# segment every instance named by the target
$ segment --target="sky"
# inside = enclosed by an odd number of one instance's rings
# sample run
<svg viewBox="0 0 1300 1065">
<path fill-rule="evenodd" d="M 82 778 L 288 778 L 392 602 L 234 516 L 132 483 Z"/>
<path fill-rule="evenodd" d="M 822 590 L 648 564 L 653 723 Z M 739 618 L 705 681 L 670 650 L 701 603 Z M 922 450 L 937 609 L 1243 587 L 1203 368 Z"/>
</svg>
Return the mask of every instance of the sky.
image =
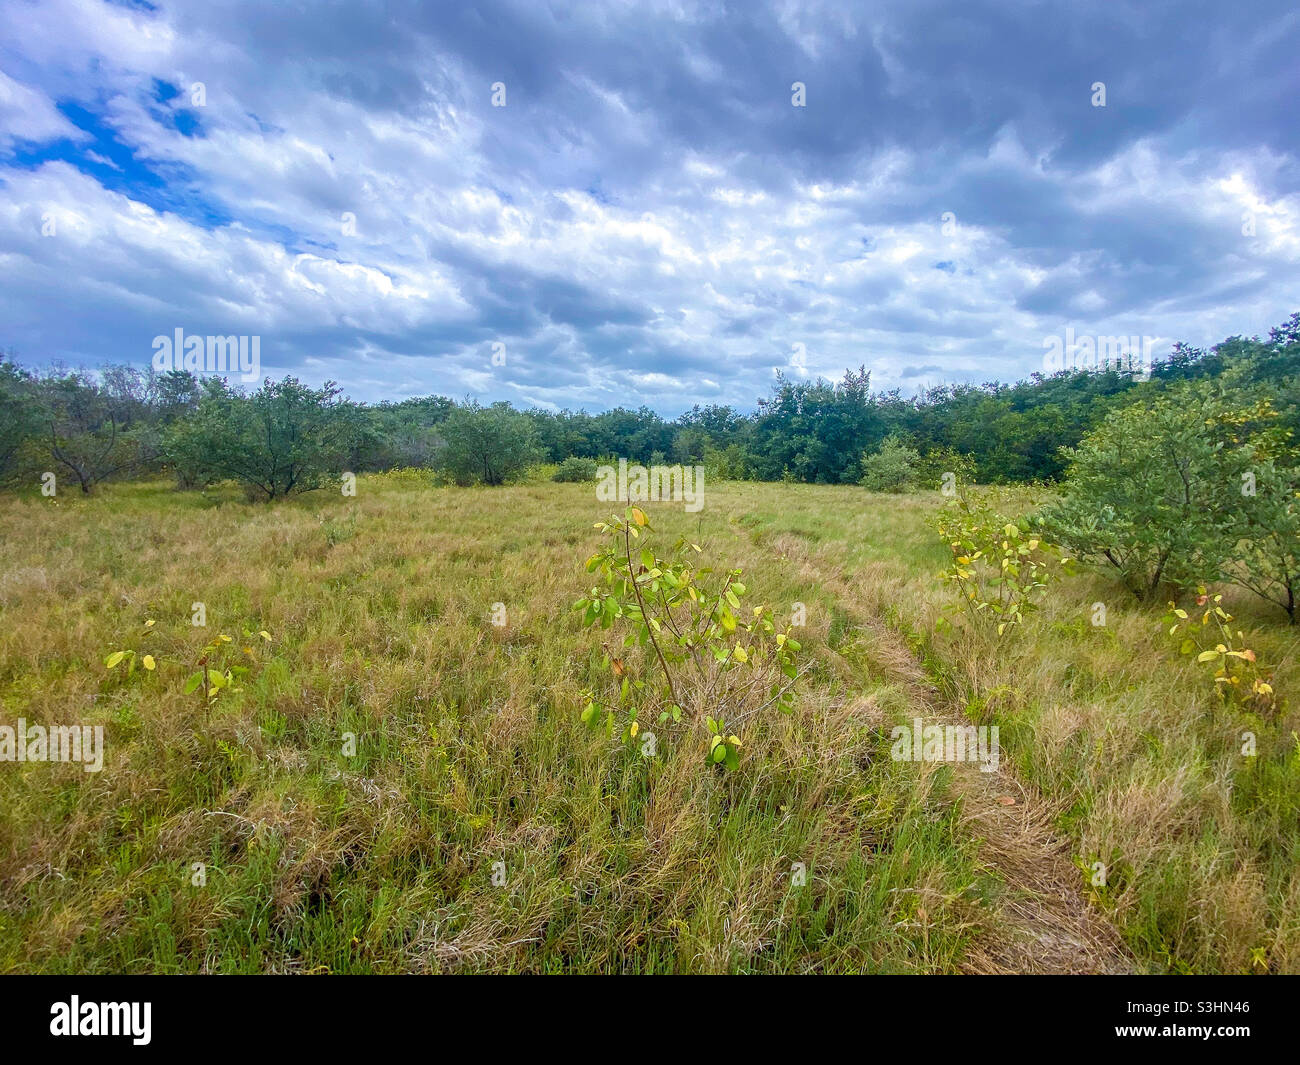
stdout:
<svg viewBox="0 0 1300 1065">
<path fill-rule="evenodd" d="M 337 381 L 352 398 L 371 402 L 433 393 L 557 409 L 649 406 L 670 417 L 710 402 L 752 409 L 781 373 L 801 381 L 866 365 L 875 390 L 1022 378 L 1045 369 L 1050 337 L 1147 336 L 1157 356 L 1176 340 L 1207 346 L 1229 335 L 1259 335 L 1300 308 L 1300 9 L 1292 2 L 1104 2 L 696 3 L 138 2 L 0 0 L 0 344 L 27 366 L 149 365 L 158 335 L 259 337 L 261 374 Z"/>
</svg>

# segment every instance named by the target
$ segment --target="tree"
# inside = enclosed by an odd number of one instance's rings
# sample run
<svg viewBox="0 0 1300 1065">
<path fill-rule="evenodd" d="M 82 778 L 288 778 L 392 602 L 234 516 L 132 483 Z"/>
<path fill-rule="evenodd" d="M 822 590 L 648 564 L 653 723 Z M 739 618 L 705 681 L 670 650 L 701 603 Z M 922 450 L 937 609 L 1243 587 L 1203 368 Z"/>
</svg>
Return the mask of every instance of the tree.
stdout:
<svg viewBox="0 0 1300 1065">
<path fill-rule="evenodd" d="M 1239 528 L 1241 557 L 1228 567 L 1227 575 L 1230 579 L 1284 610 L 1292 625 L 1296 624 L 1300 595 L 1300 474 L 1295 470 L 1278 469 L 1271 461 L 1265 461 L 1253 473 L 1249 486 L 1251 493 L 1242 495 L 1242 523 Z"/>
<path fill-rule="evenodd" d="M 10 481 L 18 474 L 24 449 L 40 432 L 35 383 L 31 375 L 0 353 L 0 482 Z"/>
<path fill-rule="evenodd" d="M 342 390 L 331 380 L 320 390 L 309 388 L 292 376 L 277 383 L 268 379 L 251 397 L 230 388 L 221 377 L 203 381 L 204 393 L 194 416 L 179 423 L 167 437 L 167 458 L 197 481 L 231 478 L 243 485 L 251 497 L 269 500 L 315 489 L 339 475 L 359 428 L 355 407 L 338 399 Z"/>
<path fill-rule="evenodd" d="M 1104 561 L 1115 567 L 1125 585 L 1141 599 L 1152 599 L 1164 582 L 1180 588 L 1217 579 L 1235 547 L 1235 531 L 1240 528 L 1242 475 L 1250 472 L 1257 458 L 1253 436 L 1273 414 L 1267 400 L 1246 398 L 1228 381 L 1181 385 L 1150 402 L 1140 402 L 1116 411 L 1067 455 L 1070 463 L 1061 499 L 1043 509 L 1040 519 L 1049 536 L 1083 557 Z"/>
<path fill-rule="evenodd" d="M 125 424 L 118 397 L 101 385 L 80 373 L 68 373 L 56 370 L 41 379 L 35 390 L 35 407 L 48 453 L 58 472 L 70 473 L 84 494 L 90 494 L 94 486 L 138 465 L 145 456 L 138 433 Z"/>
<path fill-rule="evenodd" d="M 460 406 L 450 413 L 440 428 L 445 444 L 441 459 L 442 466 L 461 486 L 480 482 L 487 485 L 501 485 L 541 457 L 534 423 L 527 415 L 514 411 L 506 402 L 499 402 L 484 408 L 475 403 Z"/>
<path fill-rule="evenodd" d="M 878 451 L 862 456 L 862 476 L 859 483 L 871 491 L 878 492 L 902 492 L 911 487 L 916 478 L 916 470 L 920 457 L 917 451 L 909 446 L 897 435 L 890 435 L 883 440 Z"/>
</svg>

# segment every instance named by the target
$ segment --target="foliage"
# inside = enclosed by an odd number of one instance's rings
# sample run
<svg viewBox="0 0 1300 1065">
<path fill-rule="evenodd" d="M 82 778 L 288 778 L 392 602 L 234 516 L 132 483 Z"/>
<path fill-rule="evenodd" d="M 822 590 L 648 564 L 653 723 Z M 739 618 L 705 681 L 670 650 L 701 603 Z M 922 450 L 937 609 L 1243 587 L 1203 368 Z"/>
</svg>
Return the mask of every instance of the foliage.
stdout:
<svg viewBox="0 0 1300 1065">
<path fill-rule="evenodd" d="M 622 648 L 647 650 L 644 663 L 629 663 L 605 643 L 604 668 L 610 671 L 610 685 L 583 691 L 582 721 L 634 740 L 647 716 L 660 725 L 703 724 L 709 735 L 706 760 L 737 769 L 741 742 L 733 731 L 773 704 L 788 714 L 793 708 L 799 644 L 788 628 L 778 633 L 770 607 L 758 605 L 745 614 L 740 603 L 747 590 L 738 568 L 715 574 L 711 567 L 695 568 L 689 560 L 703 549 L 680 538 L 663 558 L 646 543 L 634 554 L 633 541 L 653 531 L 643 510 L 629 505 L 623 517 L 595 524 L 607 543 L 586 562 L 586 570 L 597 575 L 599 583 L 574 604 L 585 626 L 610 629 L 620 622 L 627 631 Z"/>
<path fill-rule="evenodd" d="M 1026 614 L 1034 610 L 1050 579 L 1070 570 L 1070 559 L 1061 557 L 1058 549 L 1031 532 L 1031 524 L 1026 518 L 1014 523 L 995 510 L 990 491 L 965 490 L 941 510 L 937 523 L 939 534 L 952 552 L 952 562 L 940 575 L 941 580 L 952 584 L 961 610 L 975 628 L 992 627 L 999 641 L 1022 623 Z"/>
<path fill-rule="evenodd" d="M 498 486 L 519 475 L 541 456 L 532 419 L 513 410 L 503 401 L 484 408 L 475 403 L 457 407 L 448 415 L 440 430 L 445 442 L 440 464 L 459 485 L 481 484 Z"/>
<path fill-rule="evenodd" d="M 292 376 L 278 382 L 268 380 L 250 396 L 229 388 L 223 378 L 208 378 L 195 415 L 176 424 L 163 440 L 167 458 L 193 483 L 230 479 L 242 484 L 250 497 L 270 500 L 320 488 L 343 472 L 342 464 L 357 432 L 353 406 L 340 399 L 341 388 L 329 381 L 320 389 L 309 388 Z"/>
<path fill-rule="evenodd" d="M 1297 470 L 1279 468 L 1271 460 L 1264 462 L 1255 470 L 1251 493 L 1243 497 L 1240 522 L 1232 532 L 1238 539 L 1238 557 L 1225 566 L 1225 576 L 1284 610 L 1292 625 L 1296 624 L 1300 595 L 1300 474 Z"/>
<path fill-rule="evenodd" d="M 598 464 L 594 459 L 571 456 L 558 463 L 558 467 L 552 477 L 552 481 L 566 483 L 580 483 L 595 482 L 597 475 Z"/>
<path fill-rule="evenodd" d="M 198 668 L 188 677 L 183 690 L 187 695 L 202 689 L 205 706 L 211 704 L 221 692 L 234 690 L 237 678 L 246 676 L 249 671 L 248 666 L 230 661 L 234 640 L 226 634 L 219 634 L 203 648 L 196 664 Z M 104 659 L 105 668 L 111 672 L 121 666 L 126 677 L 133 676 L 138 662 L 146 672 L 154 673 L 159 663 L 155 656 L 133 648 L 113 651 Z M 246 629 L 242 632 L 246 640 L 252 640 L 255 635 L 269 644 L 273 637 L 264 630 L 254 633 Z M 157 634 L 155 619 L 148 619 L 141 635 L 142 640 Z M 180 659 L 187 657 L 179 641 L 172 640 L 175 656 Z M 254 660 L 252 647 L 245 645 L 241 651 L 247 660 Z"/>
<path fill-rule="evenodd" d="M 1126 587 L 1141 599 L 1151 599 L 1164 582 L 1180 589 L 1217 578 L 1231 553 L 1242 516 L 1241 484 L 1258 460 L 1259 446 L 1250 439 L 1260 424 L 1275 416 L 1267 398 L 1248 398 L 1216 385 L 1198 384 L 1178 387 L 1149 404 L 1138 404 L 1114 412 L 1070 454 L 1070 466 L 1061 499 L 1041 512 L 1042 527 L 1054 538 L 1084 558 L 1102 560 L 1115 567 Z"/>
<path fill-rule="evenodd" d="M 1179 645 L 1180 654 L 1196 656 L 1196 662 L 1214 667 L 1214 684 L 1221 699 L 1253 710 L 1268 711 L 1277 707 L 1277 698 L 1272 685 L 1272 676 L 1261 671 L 1255 651 L 1245 646 L 1244 632 L 1230 627 L 1234 617 L 1222 609 L 1222 594 L 1210 596 L 1205 587 L 1199 586 L 1195 598 L 1195 608 L 1203 611 L 1198 619 L 1172 601 L 1162 623 L 1171 637 L 1183 633 Z"/>
<path fill-rule="evenodd" d="M 902 492 L 915 485 L 920 457 L 916 450 L 908 446 L 896 435 L 890 435 L 884 439 L 876 452 L 862 456 L 862 474 L 859 483 L 873 492 Z"/>
<path fill-rule="evenodd" d="M 219 634 L 204 647 L 197 662 L 198 669 L 189 676 L 184 685 L 186 695 L 202 690 L 205 706 L 210 706 L 223 691 L 230 692 L 236 690 L 237 679 L 248 675 L 249 667 L 242 664 L 235 664 L 231 661 L 234 640 L 226 634 Z M 273 638 L 264 629 L 256 634 L 269 644 Z M 252 647 L 247 645 L 242 648 L 242 654 L 251 660 L 253 656 Z M 251 640 L 254 634 L 244 629 L 244 639 Z"/>
<path fill-rule="evenodd" d="M 731 443 L 724 448 L 706 445 L 701 459 L 709 480 L 715 482 L 750 479 L 752 472 L 752 459 L 739 443 Z"/>
<path fill-rule="evenodd" d="M 944 491 L 950 484 L 952 492 L 961 486 L 975 483 L 976 467 L 973 456 L 961 453 L 950 447 L 938 446 L 923 454 L 913 465 L 913 483 L 918 489 Z"/>
<path fill-rule="evenodd" d="M 1208 351 L 1178 344 L 1145 381 L 1132 373 L 1067 371 L 1009 384 L 996 381 L 935 387 L 905 398 L 898 390 L 872 393 L 867 370 L 848 371 L 840 381 L 778 379 L 751 414 L 726 405 L 697 406 L 670 421 L 647 407 L 601 411 L 514 411 L 506 404 L 495 405 L 526 422 L 531 431 L 511 431 L 547 462 L 614 455 L 642 460 L 659 453 L 670 463 L 704 464 L 713 480 L 788 480 L 815 483 L 856 483 L 863 473 L 861 457 L 877 453 L 887 437 L 895 436 L 920 454 L 912 480 L 923 489 L 935 487 L 949 471 L 961 482 L 1014 483 L 1057 480 L 1066 472 L 1070 452 L 1112 412 L 1136 404 L 1150 405 L 1191 383 L 1233 378 L 1235 385 L 1261 389 L 1275 397 L 1279 425 L 1300 436 L 1300 313 L 1262 338 L 1229 337 Z M 164 461 L 183 488 L 238 474 L 204 468 L 213 451 L 187 431 L 210 390 L 226 391 L 224 379 L 199 381 L 192 373 L 108 366 L 95 373 L 59 374 L 81 408 L 103 408 L 99 421 L 107 431 L 81 443 L 114 443 L 127 462 L 108 461 L 108 478 L 130 471 L 157 472 Z M 341 423 L 334 471 L 375 472 L 401 466 L 442 469 L 462 483 L 495 483 L 500 471 L 483 459 L 484 441 L 497 448 L 489 419 L 446 397 L 428 396 L 371 405 L 331 403 L 332 420 Z M 52 465 L 48 427 L 32 378 L 8 359 L 0 362 L 0 477 L 21 467 L 20 483 Z M 1293 468 L 1300 456 L 1262 455 Z M 511 468 L 517 468 L 513 446 L 504 447 Z M 260 484 L 249 484 L 252 493 L 270 497 Z M 458 439 L 448 457 L 449 433 Z"/>
<path fill-rule="evenodd" d="M 34 439 L 41 428 L 35 382 L 32 375 L 8 359 L 0 351 L 0 483 L 6 483 L 18 476 L 21 468 L 20 457 L 27 442 Z"/>
<path fill-rule="evenodd" d="M 84 494 L 89 494 L 95 485 L 131 470 L 142 462 L 146 455 L 141 433 L 107 387 L 79 374 L 54 372 L 40 379 L 35 388 L 35 416 L 41 427 L 38 438 L 43 440 L 57 475 L 70 474 Z"/>
</svg>

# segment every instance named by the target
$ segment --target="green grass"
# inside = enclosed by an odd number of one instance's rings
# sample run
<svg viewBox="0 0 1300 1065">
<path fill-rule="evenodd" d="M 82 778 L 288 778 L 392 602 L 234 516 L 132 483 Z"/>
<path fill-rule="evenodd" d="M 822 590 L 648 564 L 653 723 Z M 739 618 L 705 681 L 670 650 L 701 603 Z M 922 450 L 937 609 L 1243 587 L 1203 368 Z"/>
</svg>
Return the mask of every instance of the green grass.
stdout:
<svg viewBox="0 0 1300 1065">
<path fill-rule="evenodd" d="M 946 699 L 1001 728 L 1005 757 L 1050 808 L 1079 861 L 1107 860 L 1114 874 L 1095 900 L 1148 970 L 1300 970 L 1299 792 L 1294 713 L 1255 723 L 1261 753 L 1252 762 L 1235 754 L 1241 721 L 1216 705 L 1202 675 L 1166 647 L 1156 611 L 1130 605 L 1102 574 L 1061 584 L 1008 653 L 996 654 L 975 634 L 931 635 L 945 591 L 934 578 L 946 554 L 927 526 L 938 496 L 878 497 L 848 486 L 712 485 L 699 515 L 668 504 L 647 507 L 665 542 L 687 533 L 717 566 L 742 566 L 752 603 L 807 606 L 806 654 L 813 662 L 797 712 L 753 725 L 738 772 L 706 768 L 699 726 L 663 736 L 655 760 L 580 724 L 577 693 L 601 672 L 600 640 L 568 608 L 590 585 L 581 565 L 597 544 L 592 522 L 608 516 L 589 485 L 535 483 L 499 489 L 435 488 L 415 476 L 362 477 L 355 500 L 318 492 L 276 505 L 245 504 L 234 492 L 178 493 L 159 483 L 108 485 L 94 498 L 0 500 L 0 723 L 104 724 L 108 751 L 102 774 L 69 765 L 0 763 L 0 972 L 961 972 L 1011 920 L 997 857 L 973 834 L 947 770 L 889 760 L 889 727 L 918 713 L 914 696 L 866 622 L 885 618 L 912 640 Z M 209 710 L 182 689 L 201 647 L 219 631 L 232 634 L 251 672 Z M 1235 604 L 1283 693 L 1296 689 L 1297 635 L 1245 601 Z M 156 672 L 108 673 L 103 658 L 123 647 L 154 653 Z M 1076 624 L 1096 599 L 1109 603 L 1107 629 Z M 192 603 L 205 603 L 207 629 L 190 625 Z M 274 643 L 242 639 L 243 630 L 268 629 Z M 507 626 L 489 623 L 495 602 L 506 605 Z M 342 754 L 345 732 L 357 735 L 356 757 Z M 206 885 L 191 884 L 193 863 L 205 865 Z M 800 861 L 808 883 L 790 883 Z"/>
</svg>

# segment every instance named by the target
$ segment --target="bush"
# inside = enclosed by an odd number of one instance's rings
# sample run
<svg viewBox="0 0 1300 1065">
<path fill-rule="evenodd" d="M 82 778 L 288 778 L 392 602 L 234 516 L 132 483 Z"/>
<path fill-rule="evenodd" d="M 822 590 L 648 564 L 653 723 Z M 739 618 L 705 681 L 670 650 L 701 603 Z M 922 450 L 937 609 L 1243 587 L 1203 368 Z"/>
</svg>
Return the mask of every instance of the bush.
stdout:
<svg viewBox="0 0 1300 1065">
<path fill-rule="evenodd" d="M 871 491 L 884 492 L 903 492 L 914 484 L 920 456 L 916 450 L 905 444 L 898 435 L 890 435 L 883 440 L 878 451 L 873 454 L 863 456 L 861 464 L 863 472 L 859 483 Z"/>
<path fill-rule="evenodd" d="M 1257 469 L 1242 491 L 1242 521 L 1236 532 L 1240 537 L 1240 557 L 1229 563 L 1225 575 L 1231 580 L 1283 609 L 1293 625 L 1297 623 L 1297 601 L 1300 597 L 1300 471 L 1277 467 L 1272 461 L 1264 461 Z"/>
<path fill-rule="evenodd" d="M 279 382 L 268 381 L 251 396 L 233 390 L 221 378 L 208 378 L 197 412 L 190 418 L 176 423 L 164 438 L 165 457 L 176 467 L 178 478 L 195 484 L 230 478 L 242 484 L 250 497 L 268 500 L 316 489 L 340 474 L 356 432 L 351 405 L 338 400 L 341 390 L 331 381 L 319 390 L 307 387 L 291 376 Z"/>
<path fill-rule="evenodd" d="M 83 494 L 89 494 L 97 484 L 132 471 L 148 460 L 150 453 L 145 432 L 120 415 L 108 390 L 83 374 L 56 372 L 46 376 L 36 384 L 33 395 L 35 402 L 31 412 L 43 428 L 42 434 L 29 438 L 28 443 L 40 442 L 40 452 L 58 477 L 74 480 Z M 35 450 L 21 449 L 20 454 L 35 455 Z"/>
<path fill-rule="evenodd" d="M 710 479 L 715 481 L 746 480 L 751 477 L 751 459 L 740 445 L 733 443 L 724 448 L 706 446 L 704 450 L 703 464 Z"/>
<path fill-rule="evenodd" d="M 572 456 L 559 463 L 558 467 L 552 477 L 552 481 L 564 483 L 578 483 L 595 482 L 597 475 L 597 462 L 590 458 Z"/>
<path fill-rule="evenodd" d="M 975 484 L 976 467 L 973 455 L 961 453 L 950 447 L 938 447 L 921 456 L 914 466 L 913 484 L 919 489 L 942 491 L 949 482 L 954 487 Z M 949 474 L 953 474 L 951 483 L 945 478 Z"/>
<path fill-rule="evenodd" d="M 1026 615 L 1034 610 L 1050 580 L 1071 571 L 1071 560 L 1061 558 L 1059 550 L 1031 532 L 1029 520 L 1013 521 L 995 509 L 995 496 L 992 490 L 961 492 L 941 510 L 936 527 L 952 554 L 951 564 L 939 576 L 953 587 L 961 609 L 975 630 L 984 625 L 995 629 L 998 641 L 1022 624 Z"/>
<path fill-rule="evenodd" d="M 482 484 L 496 486 L 518 477 L 532 463 L 541 458 L 534 421 L 525 414 L 515 411 L 506 402 L 499 402 L 483 408 L 476 403 L 459 406 L 450 413 L 439 429 L 446 443 L 441 458 L 442 466 L 458 485 Z"/>
<path fill-rule="evenodd" d="M 1237 546 L 1243 518 L 1242 477 L 1258 465 L 1261 438 L 1255 434 L 1274 416 L 1267 399 L 1253 402 L 1218 386 L 1199 383 L 1176 388 L 1153 401 L 1123 408 L 1113 413 L 1074 450 L 1065 452 L 1070 461 L 1062 498 L 1042 511 L 1039 518 L 1048 535 L 1083 557 L 1103 561 L 1115 567 L 1125 585 L 1142 600 L 1152 599 L 1163 582 L 1183 589 L 1217 579 Z"/>
</svg>

